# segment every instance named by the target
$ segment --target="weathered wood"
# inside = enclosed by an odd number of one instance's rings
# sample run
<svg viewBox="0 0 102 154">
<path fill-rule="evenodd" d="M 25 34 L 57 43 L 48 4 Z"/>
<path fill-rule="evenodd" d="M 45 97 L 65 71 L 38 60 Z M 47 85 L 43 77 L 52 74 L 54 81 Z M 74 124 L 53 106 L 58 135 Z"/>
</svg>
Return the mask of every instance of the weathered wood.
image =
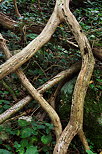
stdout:
<svg viewBox="0 0 102 154">
<path fill-rule="evenodd" d="M 0 79 L 1 79 L 10 73 L 14 71 L 23 64 L 31 58 L 38 50 L 39 49 L 47 42 L 48 42 L 52 35 L 56 29 L 60 22 L 60 20 L 57 15 L 57 13 L 56 6 L 54 10 L 54 11 L 47 24 L 39 36 L 37 37 L 32 41 L 20 52 L 13 56 L 3 64 L 1 65 L 0 66 Z"/>
<path fill-rule="evenodd" d="M 21 17 L 20 13 L 19 12 L 16 0 L 13 0 L 15 11 L 17 16 L 20 17 Z"/>
<path fill-rule="evenodd" d="M 70 120 L 68 124 L 62 133 L 56 145 L 53 153 L 56 154 L 63 154 L 67 153 L 67 150 L 70 143 L 75 135 L 81 130 L 82 130 L 83 124 L 83 112 L 84 100 L 89 83 L 94 67 L 94 58 L 92 52 L 92 50 L 88 41 L 79 24 L 74 16 L 71 12 L 69 8 L 69 0 L 61 0 L 63 1 L 57 0 L 60 12 L 62 11 L 61 18 L 63 13 L 63 15 L 65 20 L 73 34 L 74 35 L 79 47 L 80 47 L 80 50 L 82 58 L 82 65 L 81 70 L 79 74 L 75 85 L 72 101 L 71 109 Z M 86 145 L 85 148 L 87 147 Z M 88 149 L 89 151 L 89 146 Z M 87 144 L 87 141 L 86 142 Z"/>
<path fill-rule="evenodd" d="M 56 138 L 57 141 L 60 136 L 62 132 L 62 128 L 59 116 L 58 115 L 54 109 L 53 109 L 51 105 L 49 105 L 49 104 L 43 97 L 33 86 L 29 81 L 26 76 L 21 69 L 17 69 L 16 72 L 16 73 L 21 81 L 21 82 L 23 85 L 31 95 L 41 106 L 48 114 L 51 119 L 52 122 L 54 126 Z M 10 56 L 10 52 L 7 46 L 6 45 L 6 41 L 2 36 L 1 34 L 0 36 L 0 42 L 1 46 L 4 51 L 7 58 L 10 58 L 11 54 Z"/>
<path fill-rule="evenodd" d="M 16 21 L 14 20 L 10 17 L 0 12 L 0 25 L 4 27 L 5 29 L 9 29 L 15 32 L 15 33 L 20 32 L 21 32 L 21 26 L 20 28 L 21 24 L 20 25 L 19 21 Z M 22 22 L 22 26 L 24 23 L 24 26 L 26 26 L 26 31 L 27 31 L 31 30 L 29 31 L 36 34 L 40 34 L 43 29 L 45 25 L 41 24 L 38 25 L 38 24 L 31 22 L 26 21 L 28 22 L 25 21 L 23 24 L 23 20 Z"/>
<path fill-rule="evenodd" d="M 54 77 L 48 81 L 36 90 L 41 94 L 42 94 L 46 91 L 51 88 L 62 80 L 66 78 L 72 79 L 71 78 L 77 73 L 78 73 L 81 67 L 81 62 L 77 63 L 73 65 L 68 69 L 59 73 L 59 74 Z M 33 99 L 30 95 L 29 95 L 25 97 L 10 108 L 4 112 L 5 113 L 0 114 L 0 124 L 2 123 L 9 118 L 14 114 L 18 112 L 20 110 L 26 105 Z"/>
<path fill-rule="evenodd" d="M 2 25 L 2 26 L 7 28 L 10 29 L 15 29 L 15 25 L 18 23 L 6 15 L 0 12 L 0 25 Z"/>
<path fill-rule="evenodd" d="M 93 50 L 92 50 L 95 57 L 96 58 L 101 61 L 102 61 L 102 48 L 93 48 Z"/>
<path fill-rule="evenodd" d="M 59 23 L 65 20 L 67 24 L 68 24 L 70 29 L 74 35 L 80 49 L 82 58 L 82 66 L 75 85 L 72 101 L 70 120 L 68 124 L 62 133 L 56 145 L 54 150 L 54 154 L 63 154 L 67 153 L 67 150 L 70 143 L 75 135 L 78 134 L 83 142 L 85 148 L 89 150 L 89 145 L 88 147 L 87 141 L 83 133 L 83 127 L 82 129 L 83 123 L 83 112 L 84 100 L 87 90 L 90 80 L 94 67 L 94 59 L 90 45 L 87 38 L 83 32 L 79 24 L 72 13 L 71 12 L 69 8 L 69 0 L 56 0 L 56 5 L 53 13 L 47 24 L 41 34 L 27 46 L 19 53 L 14 56 L 11 58 L 6 62 L 0 66 L 0 78 L 2 78 L 7 75 L 13 71 L 14 71 L 32 57 L 38 49 L 39 49 L 49 40 L 51 36 L 54 32 Z M 40 103 L 45 101 L 32 85 L 31 85 L 26 77 L 24 77 L 24 81 L 27 81 L 23 83 L 26 88 L 27 88 L 29 92 L 36 100 L 40 102 Z M 47 107 L 48 109 L 48 114 L 50 112 L 49 107 Z M 50 113 L 53 114 L 53 112 Z"/>
</svg>

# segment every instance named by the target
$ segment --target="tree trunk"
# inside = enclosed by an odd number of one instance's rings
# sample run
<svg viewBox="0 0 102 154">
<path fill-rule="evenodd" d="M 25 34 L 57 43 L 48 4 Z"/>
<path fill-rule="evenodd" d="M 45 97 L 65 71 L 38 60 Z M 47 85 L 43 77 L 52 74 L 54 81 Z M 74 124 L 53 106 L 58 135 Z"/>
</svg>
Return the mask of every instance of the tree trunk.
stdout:
<svg viewBox="0 0 102 154">
<path fill-rule="evenodd" d="M 83 125 L 83 110 L 84 100 L 89 83 L 93 71 L 94 65 L 94 59 L 91 48 L 88 41 L 79 24 L 72 13 L 70 12 L 69 5 L 69 1 L 67 0 L 66 1 L 62 0 L 63 1 L 58 1 L 58 6 L 61 8 L 58 10 L 62 11 L 62 13 L 64 17 L 65 20 L 69 26 L 70 29 L 74 35 L 77 42 L 80 48 L 81 53 L 82 57 L 82 67 L 76 82 L 73 95 L 72 102 L 70 118 L 70 120 L 67 126 L 62 133 L 60 138 L 57 143 L 54 150 L 54 154 L 63 154 L 67 153 L 67 150 L 70 143 L 75 135 L 82 129 Z M 89 146 L 88 149 L 89 151 Z"/>
</svg>

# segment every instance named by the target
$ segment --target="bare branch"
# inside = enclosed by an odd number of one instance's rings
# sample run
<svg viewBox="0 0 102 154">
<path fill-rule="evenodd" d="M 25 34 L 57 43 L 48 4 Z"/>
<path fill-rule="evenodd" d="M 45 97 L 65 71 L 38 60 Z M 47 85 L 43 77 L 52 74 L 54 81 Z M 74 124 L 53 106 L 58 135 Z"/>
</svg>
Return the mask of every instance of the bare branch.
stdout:
<svg viewBox="0 0 102 154">
<path fill-rule="evenodd" d="M 70 143 L 75 135 L 82 129 L 83 123 L 83 110 L 84 100 L 89 83 L 94 67 L 94 58 L 92 52 L 92 50 L 86 36 L 85 35 L 82 31 L 82 30 L 79 24 L 74 16 L 71 12 L 69 8 L 69 0 L 61 0 L 63 1 L 58 0 L 57 2 L 58 2 L 60 9 L 59 8 L 60 12 L 62 9 L 62 13 L 66 22 L 69 26 L 70 29 L 75 37 L 76 40 L 80 48 L 82 59 L 82 67 L 77 79 L 74 90 L 72 101 L 71 111 L 70 120 L 64 131 L 62 132 L 61 136 L 56 145 L 53 153 L 56 154 L 63 154 L 67 153 L 67 150 Z M 61 16 L 62 18 L 62 15 Z"/>
<path fill-rule="evenodd" d="M 29 81 L 26 76 L 21 69 L 17 69 L 16 72 L 16 73 L 24 86 L 27 90 L 32 96 L 41 106 L 48 114 L 51 119 L 54 126 L 56 137 L 57 141 L 60 136 L 62 132 L 62 128 L 61 123 L 59 117 L 56 112 L 49 104 L 42 96 L 32 85 Z M 10 56 L 10 52 L 6 45 L 6 42 L 3 38 L 1 34 L 0 36 L 1 44 L 0 42 L 2 49 L 3 49 L 5 53 L 7 58 L 10 58 L 11 54 Z"/>
<path fill-rule="evenodd" d="M 58 26 L 60 22 L 60 20 L 57 15 L 57 8 L 55 7 L 54 11 L 49 20 L 47 24 L 39 36 L 37 37 L 32 41 L 20 52 L 13 56 L 3 64 L 1 65 L 0 66 L 0 79 L 1 79 L 5 76 L 14 71 L 23 64 L 31 58 L 38 50 L 39 49 L 49 40 L 56 29 L 57 25 Z"/>
<path fill-rule="evenodd" d="M 12 19 L 4 14 L 0 12 L 0 25 L 1 25 L 8 28 L 9 29 L 15 29 L 15 25 L 18 23 Z"/>
<path fill-rule="evenodd" d="M 74 74 L 78 73 L 81 67 L 81 62 L 79 63 L 77 63 L 73 65 L 68 69 L 64 71 L 63 71 L 48 81 L 36 90 L 38 91 L 38 92 L 42 94 L 46 91 L 52 87 L 56 84 L 58 83 L 65 78 L 71 78 Z M 0 124 L 2 123 L 11 116 L 16 113 L 20 110 L 26 105 L 33 99 L 29 94 L 28 96 L 27 96 L 13 106 L 6 111 L 0 115 Z"/>
<path fill-rule="evenodd" d="M 17 16 L 20 17 L 21 17 L 21 16 L 18 9 L 16 0 L 13 0 L 15 11 Z"/>
</svg>

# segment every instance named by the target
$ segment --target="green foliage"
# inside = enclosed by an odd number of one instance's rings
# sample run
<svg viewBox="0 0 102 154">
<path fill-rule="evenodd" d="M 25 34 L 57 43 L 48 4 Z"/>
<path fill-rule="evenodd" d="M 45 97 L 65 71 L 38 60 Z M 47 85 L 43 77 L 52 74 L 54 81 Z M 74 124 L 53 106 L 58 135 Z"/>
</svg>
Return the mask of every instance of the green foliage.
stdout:
<svg viewBox="0 0 102 154">
<path fill-rule="evenodd" d="M 102 46 L 101 42 L 102 40 L 101 41 L 102 35 L 102 30 L 100 31 L 101 30 L 97 30 L 102 27 L 102 1 L 98 0 L 92 1 L 88 0 L 90 1 L 86 1 L 85 3 L 85 7 L 78 9 L 75 10 L 74 13 L 77 18 L 78 22 L 79 21 L 82 28 L 85 32 L 88 38 L 93 45 L 94 43 L 94 46 L 98 46 L 96 45 Z M 84 13 L 84 17 L 83 15 Z"/>
<path fill-rule="evenodd" d="M 61 71 L 69 67 L 80 59 L 80 50 L 69 44 L 68 44 L 67 40 L 70 40 L 76 44 L 77 44 L 71 32 L 66 24 L 61 23 L 58 27 L 55 33 L 53 34 L 52 39 L 39 50 L 34 57 L 33 57 L 25 64 L 22 67 L 25 73 L 29 79 L 32 84 L 36 87 L 38 87 L 47 81 Z M 54 8 L 55 2 L 51 0 L 41 1 L 39 5 L 37 0 L 18 0 L 17 2 L 18 8 L 22 16 L 19 20 L 14 11 L 13 0 L 4 0 L 0 6 L 0 11 L 10 16 L 18 22 L 17 31 L 15 32 L 1 28 L 3 36 L 7 40 L 7 44 L 10 50 L 12 51 L 17 49 L 21 49 L 27 45 L 31 40 L 35 39 L 39 35 L 33 32 L 33 25 L 39 25 L 43 27 L 47 22 Z M 55 139 L 51 134 L 53 129 L 53 125 L 49 123 L 36 121 L 34 120 L 30 122 L 23 120 L 18 120 L 18 122 L 12 123 L 11 126 L 5 128 L 1 126 L 0 130 L 11 137 L 5 142 L 0 139 L 0 143 L 2 152 L 6 150 L 14 152 L 21 154 L 36 153 L 48 153 L 52 152 L 53 147 L 55 143 L 53 142 Z M 102 72 L 101 67 L 97 67 L 94 72 L 90 83 L 85 102 L 84 123 L 84 129 L 88 138 L 91 151 L 86 151 L 88 154 L 102 147 L 102 138 L 100 134 L 102 127 L 101 123 L 102 119 L 100 115 L 102 112 L 102 98 L 101 94 L 102 86 L 102 81 L 101 76 Z M 85 1 L 84 5 L 79 8 L 75 9 L 74 7 L 71 8 L 74 14 L 82 27 L 82 29 L 86 34 L 93 48 L 98 46 L 102 46 L 102 31 L 99 31 L 100 27 L 102 27 L 102 0 L 97 0 L 93 1 L 87 0 L 89 1 Z M 59 114 L 62 121 L 62 125 L 65 127 L 69 120 L 70 115 L 70 111 L 72 99 L 72 95 L 75 82 L 76 79 L 68 81 L 62 88 L 61 92 L 57 99 L 58 103 L 57 109 Z M 0 85 L 0 113 L 4 112 L 7 109 L 12 106 L 14 101 L 7 90 Z M 15 74 L 11 74 L 10 79 L 12 76 L 13 82 L 13 86 L 17 84 L 17 88 L 14 88 L 15 92 L 19 99 L 27 94 L 23 88 L 21 89 L 18 78 Z M 26 41 L 22 43 L 22 33 L 18 31 L 19 28 L 21 32 L 24 25 L 27 29 L 29 26 L 29 30 L 26 29 L 26 36 L 25 34 Z M 34 100 L 25 108 L 24 107 L 24 111 L 33 108 L 39 107 Z M 53 91 L 49 89 L 44 96 L 47 100 Z M 0 53 L 0 62 L 2 63 L 5 61 L 3 53 Z M 77 149 L 75 148 L 81 145 L 76 146 L 76 142 L 72 145 L 72 149 Z M 10 146 L 10 142 L 15 144 Z M 83 153 L 83 151 L 79 150 Z"/>
<path fill-rule="evenodd" d="M 51 146 L 49 147 L 53 147 L 54 143 L 52 142 L 53 140 L 53 136 L 52 138 L 51 132 L 53 128 L 53 125 L 49 123 L 37 121 L 36 122 L 33 118 L 33 121 L 29 122 L 25 121 L 27 120 L 20 119 L 16 125 L 17 129 L 13 128 L 15 129 L 8 127 L 10 128 L 0 126 L 0 132 L 5 131 L 3 132 L 10 134 L 8 135 L 12 135 L 12 139 L 11 139 L 14 143 L 14 147 L 13 145 L 12 149 L 16 150 L 17 153 L 22 154 L 28 154 L 35 153 L 35 154 L 39 153 L 38 150 L 38 149 L 42 148 L 42 153 L 43 151 L 43 146 L 46 147 L 49 145 Z M 6 149 L 12 151 L 10 148 L 9 142 L 9 140 L 8 142 L 5 146 L 5 143 L 3 144 Z M 46 150 L 50 151 L 52 150 L 52 148 Z M 2 142 L 1 143 L 2 145 Z"/>
<path fill-rule="evenodd" d="M 26 37 L 26 38 L 30 38 L 31 40 L 36 38 L 38 35 L 37 34 L 29 33 L 31 34 L 27 34 Z"/>
<path fill-rule="evenodd" d="M 30 153 L 34 154 L 38 154 L 38 151 L 36 146 L 32 146 L 28 147 L 25 153 L 26 154 L 32 154 Z"/>
<path fill-rule="evenodd" d="M 10 108 L 10 101 L 9 101 L 2 99 L 0 101 L 0 113 L 1 113 L 7 109 Z M 4 96 L 5 93 L 0 92 L 2 93 L 1 97 L 5 97 Z"/>
<path fill-rule="evenodd" d="M 76 79 L 76 78 L 72 80 L 71 79 L 68 83 L 67 81 L 63 87 L 62 86 L 61 93 L 62 91 L 65 95 L 68 94 L 72 94 L 74 87 Z"/>
<path fill-rule="evenodd" d="M 86 150 L 86 153 L 91 154 L 96 154 L 98 153 L 94 153 L 90 150 Z"/>
<path fill-rule="evenodd" d="M 24 128 L 21 133 L 21 138 L 26 138 L 31 136 L 33 131 L 32 129 L 28 127 L 29 128 Z"/>
<path fill-rule="evenodd" d="M 19 119 L 18 121 L 18 125 L 22 127 L 24 127 L 30 124 L 28 123 L 30 122 L 25 121 L 27 120 Z"/>
<path fill-rule="evenodd" d="M 43 135 L 41 138 L 41 140 L 43 144 L 47 144 L 51 143 L 52 139 L 52 136 L 50 135 L 46 135 L 48 136 Z"/>
<path fill-rule="evenodd" d="M 92 89 L 97 92 L 101 90 L 102 90 L 102 82 L 101 75 L 102 71 L 100 70 L 95 70 L 94 73 L 94 78 L 93 76 L 94 81 L 89 85 L 91 89 Z"/>
<path fill-rule="evenodd" d="M 0 154 L 12 154 L 12 152 L 8 152 L 10 151 L 4 149 L 0 149 Z"/>
</svg>

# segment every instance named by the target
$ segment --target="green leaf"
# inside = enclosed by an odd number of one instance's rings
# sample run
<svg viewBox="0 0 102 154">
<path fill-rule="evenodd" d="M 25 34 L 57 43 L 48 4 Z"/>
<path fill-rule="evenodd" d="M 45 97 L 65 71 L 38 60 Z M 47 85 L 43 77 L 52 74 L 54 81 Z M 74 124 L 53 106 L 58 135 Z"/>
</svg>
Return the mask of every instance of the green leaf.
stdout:
<svg viewBox="0 0 102 154">
<path fill-rule="evenodd" d="M 29 33 L 31 34 L 27 34 L 27 38 L 35 39 L 37 36 L 37 34 Z"/>
<path fill-rule="evenodd" d="M 9 104 L 10 104 L 10 101 L 4 100 L 0 100 L 0 104 L 4 103 Z"/>
<path fill-rule="evenodd" d="M 38 130 L 36 129 L 35 131 L 33 128 L 32 133 L 34 135 L 38 135 Z"/>
<path fill-rule="evenodd" d="M 48 129 L 53 129 L 54 128 L 53 124 L 47 123 L 44 124 L 50 128 Z"/>
<path fill-rule="evenodd" d="M 77 78 L 73 78 L 75 79 L 69 81 L 70 82 L 66 82 L 66 84 L 62 87 L 61 91 L 65 93 L 63 94 L 71 94 L 73 91 L 74 85 L 76 80 L 74 80 Z"/>
<path fill-rule="evenodd" d="M 28 147 L 25 153 L 26 154 L 39 154 L 36 146 L 32 146 Z"/>
<path fill-rule="evenodd" d="M 3 149 L 0 149 L 0 154 L 13 154 L 7 150 Z"/>
<path fill-rule="evenodd" d="M 5 94 L 6 94 L 10 93 L 7 91 L 2 92 Z"/>
<path fill-rule="evenodd" d="M 52 136 L 50 135 L 46 135 L 48 136 L 43 135 L 41 138 L 42 143 L 45 144 L 49 144 L 52 140 Z"/>
<path fill-rule="evenodd" d="M 18 137 L 20 134 L 20 130 L 15 130 L 15 133 Z"/>
<path fill-rule="evenodd" d="M 34 1 L 36 0 L 32 0 L 32 3 L 36 2 Z"/>
<path fill-rule="evenodd" d="M 2 144 L 2 140 L 0 138 L 0 144 Z"/>
<path fill-rule="evenodd" d="M 7 150 L 12 151 L 12 147 L 9 145 L 4 145 L 4 148 L 5 146 Z"/>
<path fill-rule="evenodd" d="M 93 88 L 91 89 L 95 88 L 95 85 L 93 84 L 88 85 L 91 87 L 89 88 Z"/>
<path fill-rule="evenodd" d="M 20 143 L 22 147 L 27 147 L 28 145 L 28 140 L 27 139 L 23 139 L 23 141 L 22 139 Z"/>
<path fill-rule="evenodd" d="M 0 133 L 3 129 L 3 126 L 0 126 Z"/>
<path fill-rule="evenodd" d="M 32 135 L 33 130 L 32 129 L 28 127 L 28 128 L 23 129 L 21 133 L 21 138 L 26 138 Z"/>
<path fill-rule="evenodd" d="M 14 142 L 14 146 L 17 150 L 18 149 L 22 146 L 16 141 Z"/>
<path fill-rule="evenodd" d="M 95 153 L 94 153 L 90 150 L 86 150 L 86 153 L 91 154 L 97 154 Z"/>
<path fill-rule="evenodd" d="M 7 104 L 3 105 L 3 108 L 6 109 L 10 108 L 10 105 L 5 105 Z"/>
<path fill-rule="evenodd" d="M 38 138 L 35 136 L 34 136 L 30 138 L 30 143 L 34 143 L 38 141 Z"/>
<path fill-rule="evenodd" d="M 0 104 L 4 103 L 4 100 L 0 100 Z"/>
<path fill-rule="evenodd" d="M 99 82 L 102 82 L 102 79 L 95 79 Z"/>
<path fill-rule="evenodd" d="M 37 125 L 37 128 L 40 129 L 45 129 L 45 126 L 43 125 Z"/>
<path fill-rule="evenodd" d="M 22 127 L 24 127 L 28 125 L 30 125 L 28 124 L 30 123 L 25 120 L 22 119 L 18 120 L 18 125 Z"/>
</svg>

